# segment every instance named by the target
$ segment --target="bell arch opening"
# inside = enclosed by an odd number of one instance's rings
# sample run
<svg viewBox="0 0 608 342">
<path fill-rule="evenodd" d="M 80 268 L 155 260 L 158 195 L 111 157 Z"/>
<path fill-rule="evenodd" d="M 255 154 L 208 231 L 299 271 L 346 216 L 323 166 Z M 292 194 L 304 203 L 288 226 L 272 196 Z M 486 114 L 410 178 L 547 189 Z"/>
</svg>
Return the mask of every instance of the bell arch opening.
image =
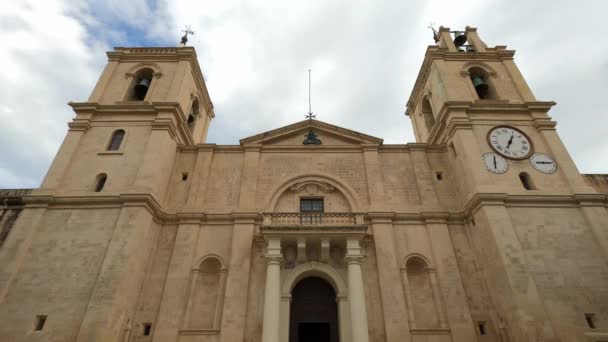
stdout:
<svg viewBox="0 0 608 342">
<path fill-rule="evenodd" d="M 339 342 L 339 332 L 338 309 L 336 292 L 331 284 L 321 277 L 305 277 L 299 281 L 292 290 L 290 307 L 289 342 L 304 342 L 308 341 L 325 342 Z"/>
</svg>

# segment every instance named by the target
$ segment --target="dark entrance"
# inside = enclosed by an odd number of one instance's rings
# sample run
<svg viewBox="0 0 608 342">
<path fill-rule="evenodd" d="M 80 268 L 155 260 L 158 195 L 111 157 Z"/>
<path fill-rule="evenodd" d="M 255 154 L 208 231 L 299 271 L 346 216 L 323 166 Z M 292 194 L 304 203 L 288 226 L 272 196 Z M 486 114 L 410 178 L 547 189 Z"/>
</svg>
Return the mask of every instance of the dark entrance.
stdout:
<svg viewBox="0 0 608 342">
<path fill-rule="evenodd" d="M 335 292 L 332 286 L 322 279 L 315 277 L 302 279 L 294 288 L 292 292 L 292 299 L 290 309 L 290 321 L 289 342 L 339 342 L 337 305 Z"/>
</svg>

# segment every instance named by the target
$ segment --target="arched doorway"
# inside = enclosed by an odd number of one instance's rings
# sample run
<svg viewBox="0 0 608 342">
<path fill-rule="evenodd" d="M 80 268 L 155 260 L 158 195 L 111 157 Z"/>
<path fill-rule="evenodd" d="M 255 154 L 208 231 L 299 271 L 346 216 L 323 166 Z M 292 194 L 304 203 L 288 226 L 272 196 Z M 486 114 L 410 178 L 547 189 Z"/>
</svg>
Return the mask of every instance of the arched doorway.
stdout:
<svg viewBox="0 0 608 342">
<path fill-rule="evenodd" d="M 293 289 L 292 294 L 290 307 L 289 342 L 339 342 L 339 334 L 338 311 L 335 291 L 331 285 L 322 278 L 314 277 L 301 279 Z"/>
</svg>

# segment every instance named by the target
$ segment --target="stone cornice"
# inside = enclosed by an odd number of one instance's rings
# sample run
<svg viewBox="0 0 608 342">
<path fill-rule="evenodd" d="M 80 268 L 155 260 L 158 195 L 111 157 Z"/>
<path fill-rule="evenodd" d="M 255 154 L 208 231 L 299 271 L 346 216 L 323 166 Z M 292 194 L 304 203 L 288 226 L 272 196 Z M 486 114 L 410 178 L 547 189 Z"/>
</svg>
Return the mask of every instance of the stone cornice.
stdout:
<svg viewBox="0 0 608 342">
<path fill-rule="evenodd" d="M 300 145 L 272 145 L 268 146 L 262 145 L 221 145 L 213 144 L 181 145 L 178 146 L 178 152 L 187 153 L 191 153 L 207 151 L 221 153 L 243 153 L 247 151 L 272 152 L 299 153 L 322 152 L 330 153 L 332 152 L 347 153 L 360 153 L 366 150 L 376 150 L 380 153 L 395 153 L 397 152 L 408 153 L 412 151 L 423 151 L 427 153 L 443 153 L 447 150 L 445 145 L 439 145 L 423 143 L 409 143 L 405 144 L 367 145 L 322 145 L 318 146 Z"/>
<path fill-rule="evenodd" d="M 546 114 L 556 103 L 552 101 L 537 101 L 514 103 L 508 101 L 498 100 L 477 100 L 475 101 L 446 101 L 438 113 L 436 125 L 433 128 L 428 139 L 429 143 L 436 144 L 440 144 L 452 137 L 456 130 L 461 129 L 471 129 L 475 123 L 489 123 L 496 121 L 496 124 L 514 121 L 522 121 L 522 117 L 512 116 L 501 116 L 500 122 L 495 119 L 495 114 L 520 114 L 527 115 L 526 124 L 533 125 L 539 129 L 554 129 L 556 124 Z M 446 122 L 448 116 L 453 113 L 461 113 L 460 116 L 453 116 Z M 470 117 L 475 115 L 475 120 Z M 484 119 L 487 114 L 488 120 Z"/>
<path fill-rule="evenodd" d="M 111 195 L 60 196 L 40 191 L 21 197 L 25 208 L 42 208 L 63 209 L 144 207 L 153 217 L 156 222 L 164 224 L 216 224 L 221 225 L 244 224 L 263 224 L 263 213 L 253 212 L 206 213 L 197 209 L 186 209 L 176 212 L 167 212 L 152 195 L 144 193 L 130 193 Z M 484 206 L 520 207 L 535 208 L 569 208 L 592 207 L 608 207 L 608 194 L 584 193 L 567 195 L 561 194 L 517 194 L 495 193 L 480 193 L 473 196 L 463 207 L 462 211 L 447 212 L 437 211 L 420 211 L 416 209 L 410 213 L 384 212 L 376 212 L 362 213 L 364 220 L 372 224 L 384 223 L 388 224 L 421 225 L 432 223 L 445 224 L 463 224 L 471 215 Z M 367 224 L 354 224 L 353 225 L 335 226 L 262 225 L 260 229 L 267 233 L 283 233 L 292 235 L 329 234 L 340 235 L 367 232 Z"/>
<path fill-rule="evenodd" d="M 186 117 L 180 104 L 176 102 L 127 101 L 110 105 L 102 104 L 95 102 L 70 102 L 69 104 L 78 116 L 69 124 L 70 130 L 87 130 L 92 126 L 96 124 L 110 122 L 113 115 L 134 116 L 132 121 L 121 119 L 120 122 L 136 122 L 149 121 L 153 129 L 160 129 L 167 130 L 172 138 L 179 137 L 178 141 L 182 144 L 193 144 L 194 140 L 186 122 Z M 148 115 L 151 117 L 147 120 L 142 120 L 141 117 L 136 120 L 136 116 L 142 115 Z M 96 117 L 96 116 L 108 115 L 102 119 Z M 163 114 L 170 114 L 164 117 Z"/>
</svg>

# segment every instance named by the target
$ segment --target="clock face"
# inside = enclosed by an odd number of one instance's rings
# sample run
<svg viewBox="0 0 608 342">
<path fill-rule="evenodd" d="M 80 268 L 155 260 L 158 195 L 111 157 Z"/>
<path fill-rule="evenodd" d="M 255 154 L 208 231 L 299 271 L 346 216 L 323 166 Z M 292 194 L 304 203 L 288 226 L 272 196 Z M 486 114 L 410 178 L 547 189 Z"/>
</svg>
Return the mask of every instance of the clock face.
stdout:
<svg viewBox="0 0 608 342">
<path fill-rule="evenodd" d="M 557 165 L 553 158 L 547 154 L 541 153 L 534 153 L 530 158 L 530 162 L 535 169 L 543 173 L 550 174 L 554 173 L 557 169 Z"/>
<path fill-rule="evenodd" d="M 492 152 L 488 152 L 481 155 L 484 162 L 486 169 L 491 172 L 496 174 L 500 174 L 504 173 L 508 170 L 509 166 L 508 161 L 504 158 L 496 153 Z"/>
<path fill-rule="evenodd" d="M 512 159 L 525 159 L 532 153 L 532 145 L 530 139 L 522 132 L 514 128 L 507 126 L 499 126 L 489 130 L 487 138 L 490 145 L 496 152 L 505 157 Z"/>
</svg>

